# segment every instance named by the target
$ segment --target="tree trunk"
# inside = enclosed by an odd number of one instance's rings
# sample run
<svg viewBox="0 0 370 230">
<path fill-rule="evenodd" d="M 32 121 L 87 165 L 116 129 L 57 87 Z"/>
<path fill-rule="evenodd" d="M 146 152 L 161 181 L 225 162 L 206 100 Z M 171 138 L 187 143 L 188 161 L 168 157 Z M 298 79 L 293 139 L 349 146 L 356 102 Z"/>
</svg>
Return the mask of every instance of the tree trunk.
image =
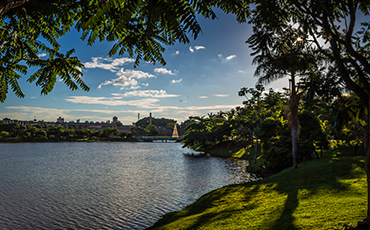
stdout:
<svg viewBox="0 0 370 230">
<path fill-rule="evenodd" d="M 298 151 L 299 133 L 299 123 L 297 114 L 298 112 L 298 108 L 297 104 L 295 107 L 294 105 L 291 107 L 294 107 L 295 111 L 293 112 L 292 110 L 290 111 L 296 114 L 294 115 L 293 113 L 292 120 L 291 134 L 292 136 L 292 148 L 293 164 L 293 168 L 297 168 L 298 164 Z M 296 98 L 291 98 L 291 105 L 297 102 Z"/>
<path fill-rule="evenodd" d="M 366 152 L 365 163 L 366 167 L 367 181 L 367 188 L 368 192 L 367 197 L 368 198 L 367 203 L 368 201 L 367 208 L 367 216 L 365 220 L 368 223 L 370 223 L 370 188 L 370 155 L 370 148 L 367 148 Z"/>
<path fill-rule="evenodd" d="M 259 137 L 255 136 L 256 143 L 255 144 L 255 148 L 254 163 L 256 164 L 257 155 L 258 151 L 258 138 Z"/>
<path fill-rule="evenodd" d="M 368 112 L 367 123 L 364 131 L 365 135 L 364 141 L 365 147 L 365 166 L 367 177 L 367 188 L 368 192 L 367 197 L 367 216 L 365 220 L 365 222 L 367 222 L 369 227 L 370 219 L 370 147 L 369 149 L 370 141 L 370 99 L 369 99 L 367 107 Z M 369 92 L 370 90 L 370 85 L 369 87 Z"/>
<path fill-rule="evenodd" d="M 289 118 L 291 127 L 292 145 L 293 169 L 298 167 L 298 150 L 299 134 L 299 130 L 298 109 L 298 100 L 295 85 L 295 77 L 294 73 L 292 73 L 291 78 L 291 93 L 290 100 L 289 104 L 290 114 Z"/>
</svg>

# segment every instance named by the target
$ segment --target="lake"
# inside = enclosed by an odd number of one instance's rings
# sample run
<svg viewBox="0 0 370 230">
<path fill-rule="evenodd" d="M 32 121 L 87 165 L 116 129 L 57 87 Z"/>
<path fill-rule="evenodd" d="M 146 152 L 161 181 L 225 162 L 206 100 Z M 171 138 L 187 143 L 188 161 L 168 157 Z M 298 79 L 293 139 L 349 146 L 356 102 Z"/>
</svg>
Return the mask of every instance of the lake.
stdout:
<svg viewBox="0 0 370 230">
<path fill-rule="evenodd" d="M 182 148 L 180 143 L 129 143 L 125 142 L 99 143 L 34 143 L 0 144 L 0 229 L 134 229 L 144 229 L 152 225 L 163 215 L 168 212 L 179 210 L 192 203 L 202 195 L 210 191 L 229 184 L 240 183 L 248 181 L 250 175 L 245 171 L 247 162 L 242 160 L 232 160 L 209 157 L 190 157 L 183 153 L 192 153 L 192 150 Z"/>
</svg>

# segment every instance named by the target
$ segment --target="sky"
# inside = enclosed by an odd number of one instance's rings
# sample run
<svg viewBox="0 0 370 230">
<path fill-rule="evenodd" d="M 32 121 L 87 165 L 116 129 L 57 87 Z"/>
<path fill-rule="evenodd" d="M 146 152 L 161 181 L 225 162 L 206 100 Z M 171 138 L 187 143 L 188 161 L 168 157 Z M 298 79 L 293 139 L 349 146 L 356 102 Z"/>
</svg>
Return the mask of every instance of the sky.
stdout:
<svg viewBox="0 0 370 230">
<path fill-rule="evenodd" d="M 92 46 L 88 46 L 86 42 L 80 40 L 80 34 L 74 30 L 59 40 L 63 51 L 75 49 L 75 54 L 84 64 L 82 80 L 91 88 L 89 92 L 81 90 L 72 91 L 62 82 L 57 82 L 52 92 L 47 95 L 40 95 L 41 89 L 34 84 L 25 81 L 32 73 L 31 69 L 19 82 L 26 97 L 18 98 L 10 90 L 7 100 L 0 104 L 0 119 L 7 118 L 21 120 L 33 120 L 56 121 L 59 116 L 68 121 L 83 121 L 106 122 L 115 116 L 125 125 L 130 125 L 140 119 L 146 117 L 151 113 L 154 118 L 167 118 L 176 120 L 179 124 L 192 116 L 205 116 L 209 113 L 216 113 L 220 111 L 227 111 L 241 105 L 245 98 L 238 96 L 238 91 L 243 87 L 254 87 L 257 79 L 254 75 L 255 67 L 252 63 L 251 50 L 245 42 L 251 34 L 252 26 L 246 23 L 242 24 L 237 23 L 234 16 L 217 11 L 218 20 L 198 18 L 203 32 L 188 44 L 176 44 L 172 46 L 168 46 L 163 54 L 167 63 L 164 67 L 160 64 L 155 65 L 141 61 L 139 66 L 134 68 L 135 57 L 131 58 L 127 55 L 109 57 L 108 53 L 114 43 L 102 42 L 97 42 Z M 266 89 L 273 88 L 277 90 L 288 86 L 288 79 L 285 78 L 266 86 Z"/>
</svg>

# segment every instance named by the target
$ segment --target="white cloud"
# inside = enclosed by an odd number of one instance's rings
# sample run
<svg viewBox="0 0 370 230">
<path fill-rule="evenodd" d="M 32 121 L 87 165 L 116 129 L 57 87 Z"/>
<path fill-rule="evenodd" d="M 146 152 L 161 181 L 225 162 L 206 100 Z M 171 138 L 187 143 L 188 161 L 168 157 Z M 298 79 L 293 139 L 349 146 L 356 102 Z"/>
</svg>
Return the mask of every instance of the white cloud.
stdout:
<svg viewBox="0 0 370 230">
<path fill-rule="evenodd" d="M 45 108 L 41 107 L 21 106 L 9 106 L 5 107 L 16 112 L 4 113 L 0 114 L 13 119 L 24 120 L 30 120 L 34 118 L 47 121 L 56 121 L 57 117 L 61 116 L 67 121 L 75 120 L 80 118 L 81 121 L 89 120 L 92 121 L 102 121 L 111 120 L 113 116 L 119 116 L 119 120 L 125 124 L 131 124 L 132 121 L 135 121 L 135 117 L 134 114 L 137 114 L 137 111 L 129 110 L 117 110 L 101 109 L 103 110 L 95 109 L 65 109 Z"/>
<path fill-rule="evenodd" d="M 122 90 L 126 87 L 130 87 L 130 89 L 135 89 L 140 88 L 138 81 L 135 79 L 150 78 L 155 78 L 156 76 L 149 73 L 146 73 L 142 71 L 134 70 L 124 70 L 123 68 L 118 72 L 117 71 L 116 75 L 121 76 L 119 78 L 107 80 L 99 85 L 98 88 L 100 88 L 105 85 L 109 85 L 111 84 L 115 86 L 120 86 Z M 147 84 L 142 84 L 145 85 Z"/>
<path fill-rule="evenodd" d="M 208 96 L 199 96 L 200 99 L 204 99 L 208 98 Z"/>
<path fill-rule="evenodd" d="M 222 54 L 218 54 L 218 57 L 221 59 L 222 63 L 225 63 L 237 57 L 237 55 L 230 55 L 224 58 Z"/>
<path fill-rule="evenodd" d="M 191 45 L 189 48 L 190 52 L 192 52 L 192 53 L 196 50 L 206 49 L 206 47 L 204 46 L 197 46 L 199 45 L 195 46 L 194 49 Z"/>
<path fill-rule="evenodd" d="M 154 72 L 165 74 L 175 75 L 174 74 L 171 70 L 169 70 L 165 69 L 167 68 L 156 68 L 155 67 Z"/>
<path fill-rule="evenodd" d="M 45 53 L 39 53 L 41 54 L 37 54 L 37 55 L 39 58 L 47 56 L 47 54 Z"/>
<path fill-rule="evenodd" d="M 123 94 L 113 94 L 113 95 L 125 97 L 129 97 L 133 96 L 140 97 L 145 97 L 162 98 L 174 97 L 178 97 L 181 95 L 169 94 L 164 90 L 143 90 L 139 91 L 135 90 L 136 91 L 127 92 Z"/>
<path fill-rule="evenodd" d="M 178 103 L 173 106 L 163 106 L 157 103 L 160 100 L 156 98 L 146 98 L 139 100 L 125 100 L 120 94 L 116 94 L 111 97 L 99 97 L 77 96 L 70 97 L 64 100 L 77 104 L 93 104 L 100 105 L 101 109 L 82 109 L 78 108 L 72 109 L 64 109 L 22 106 L 6 106 L 5 108 L 11 111 L 0 114 L 4 117 L 9 117 L 13 119 L 24 120 L 30 120 L 35 117 L 47 121 L 55 121 L 60 116 L 69 121 L 79 119 L 82 121 L 88 120 L 95 121 L 102 121 L 111 120 L 113 116 L 117 116 L 124 124 L 130 124 L 137 120 L 137 114 L 149 114 L 150 111 L 157 117 L 175 118 L 175 120 L 182 121 L 186 120 L 190 116 L 201 116 L 211 112 L 216 113 L 221 110 L 226 111 L 241 105 L 221 105 L 193 106 L 181 107 L 184 103 Z M 123 106 L 127 105 L 132 107 L 123 108 Z"/>
<path fill-rule="evenodd" d="M 237 55 L 230 55 L 225 58 L 226 60 L 230 60 L 237 57 Z"/>
<path fill-rule="evenodd" d="M 224 94 L 214 94 L 215 97 L 227 97 L 230 95 Z"/>
<path fill-rule="evenodd" d="M 113 72 L 117 71 L 120 67 L 128 63 L 132 63 L 135 62 L 135 59 L 123 57 L 114 59 L 112 58 L 92 57 L 92 62 L 87 62 L 83 63 L 86 69 L 87 68 L 99 68 L 112 71 Z"/>
<path fill-rule="evenodd" d="M 144 78 L 156 78 L 156 76 L 149 73 L 143 72 L 144 71 L 134 70 L 124 70 L 124 68 L 123 68 L 115 75 L 122 76 L 126 76 L 128 78 L 135 78 L 139 79 Z"/>
<path fill-rule="evenodd" d="M 202 46 L 195 46 L 195 48 L 194 46 L 195 50 L 206 49 L 206 47 Z"/>
<path fill-rule="evenodd" d="M 174 79 L 170 82 L 173 83 L 178 83 L 182 81 L 182 79 L 176 80 Z"/>
<path fill-rule="evenodd" d="M 102 83 L 97 87 L 100 88 L 105 85 L 109 85 L 111 84 L 115 86 L 120 86 L 122 90 L 123 89 L 130 86 L 137 87 L 138 85 L 138 84 L 137 80 L 130 78 L 125 77 L 127 76 L 122 76 L 116 79 L 108 80 Z"/>
<path fill-rule="evenodd" d="M 159 99 L 155 98 L 148 98 L 136 100 L 124 100 L 123 97 L 124 94 L 113 94 L 112 93 L 113 97 L 100 97 L 78 96 L 71 96 L 65 100 L 72 103 L 79 104 L 93 104 L 111 106 L 122 106 L 126 105 L 131 106 L 135 106 L 142 109 L 149 109 L 153 112 L 160 113 L 168 112 L 172 114 L 186 113 L 187 115 L 191 115 L 194 113 L 198 113 L 202 112 L 206 113 L 211 112 L 217 112 L 221 110 L 229 110 L 236 107 L 241 105 L 220 105 L 198 106 L 190 106 L 186 107 L 174 106 L 163 106 L 154 103 L 159 102 Z M 145 93 L 148 95 L 151 93 Z M 137 93 L 142 93 L 141 91 Z"/>
<path fill-rule="evenodd" d="M 76 104 L 94 104 L 98 105 L 115 106 L 122 106 L 126 105 L 130 106 L 134 106 L 142 108 L 150 108 L 154 107 L 154 103 L 160 101 L 157 99 L 151 98 L 136 100 L 122 100 L 122 97 L 99 97 L 79 96 L 70 96 L 69 98 L 65 99 L 67 101 Z"/>
</svg>

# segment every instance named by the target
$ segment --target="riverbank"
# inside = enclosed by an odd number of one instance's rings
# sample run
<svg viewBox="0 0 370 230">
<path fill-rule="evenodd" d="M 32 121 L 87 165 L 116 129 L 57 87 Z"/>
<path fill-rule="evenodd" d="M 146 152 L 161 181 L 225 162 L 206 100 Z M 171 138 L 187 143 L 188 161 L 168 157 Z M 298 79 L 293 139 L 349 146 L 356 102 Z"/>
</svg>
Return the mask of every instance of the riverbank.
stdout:
<svg viewBox="0 0 370 230">
<path fill-rule="evenodd" d="M 366 216 L 366 196 L 367 192 L 366 177 L 364 166 L 364 157 L 340 157 L 335 155 L 324 159 L 317 159 L 300 164 L 298 169 L 289 168 L 263 180 L 244 184 L 227 186 L 204 195 L 194 203 L 183 210 L 167 214 L 149 229 L 343 229 L 347 226 L 355 225 Z"/>
</svg>

